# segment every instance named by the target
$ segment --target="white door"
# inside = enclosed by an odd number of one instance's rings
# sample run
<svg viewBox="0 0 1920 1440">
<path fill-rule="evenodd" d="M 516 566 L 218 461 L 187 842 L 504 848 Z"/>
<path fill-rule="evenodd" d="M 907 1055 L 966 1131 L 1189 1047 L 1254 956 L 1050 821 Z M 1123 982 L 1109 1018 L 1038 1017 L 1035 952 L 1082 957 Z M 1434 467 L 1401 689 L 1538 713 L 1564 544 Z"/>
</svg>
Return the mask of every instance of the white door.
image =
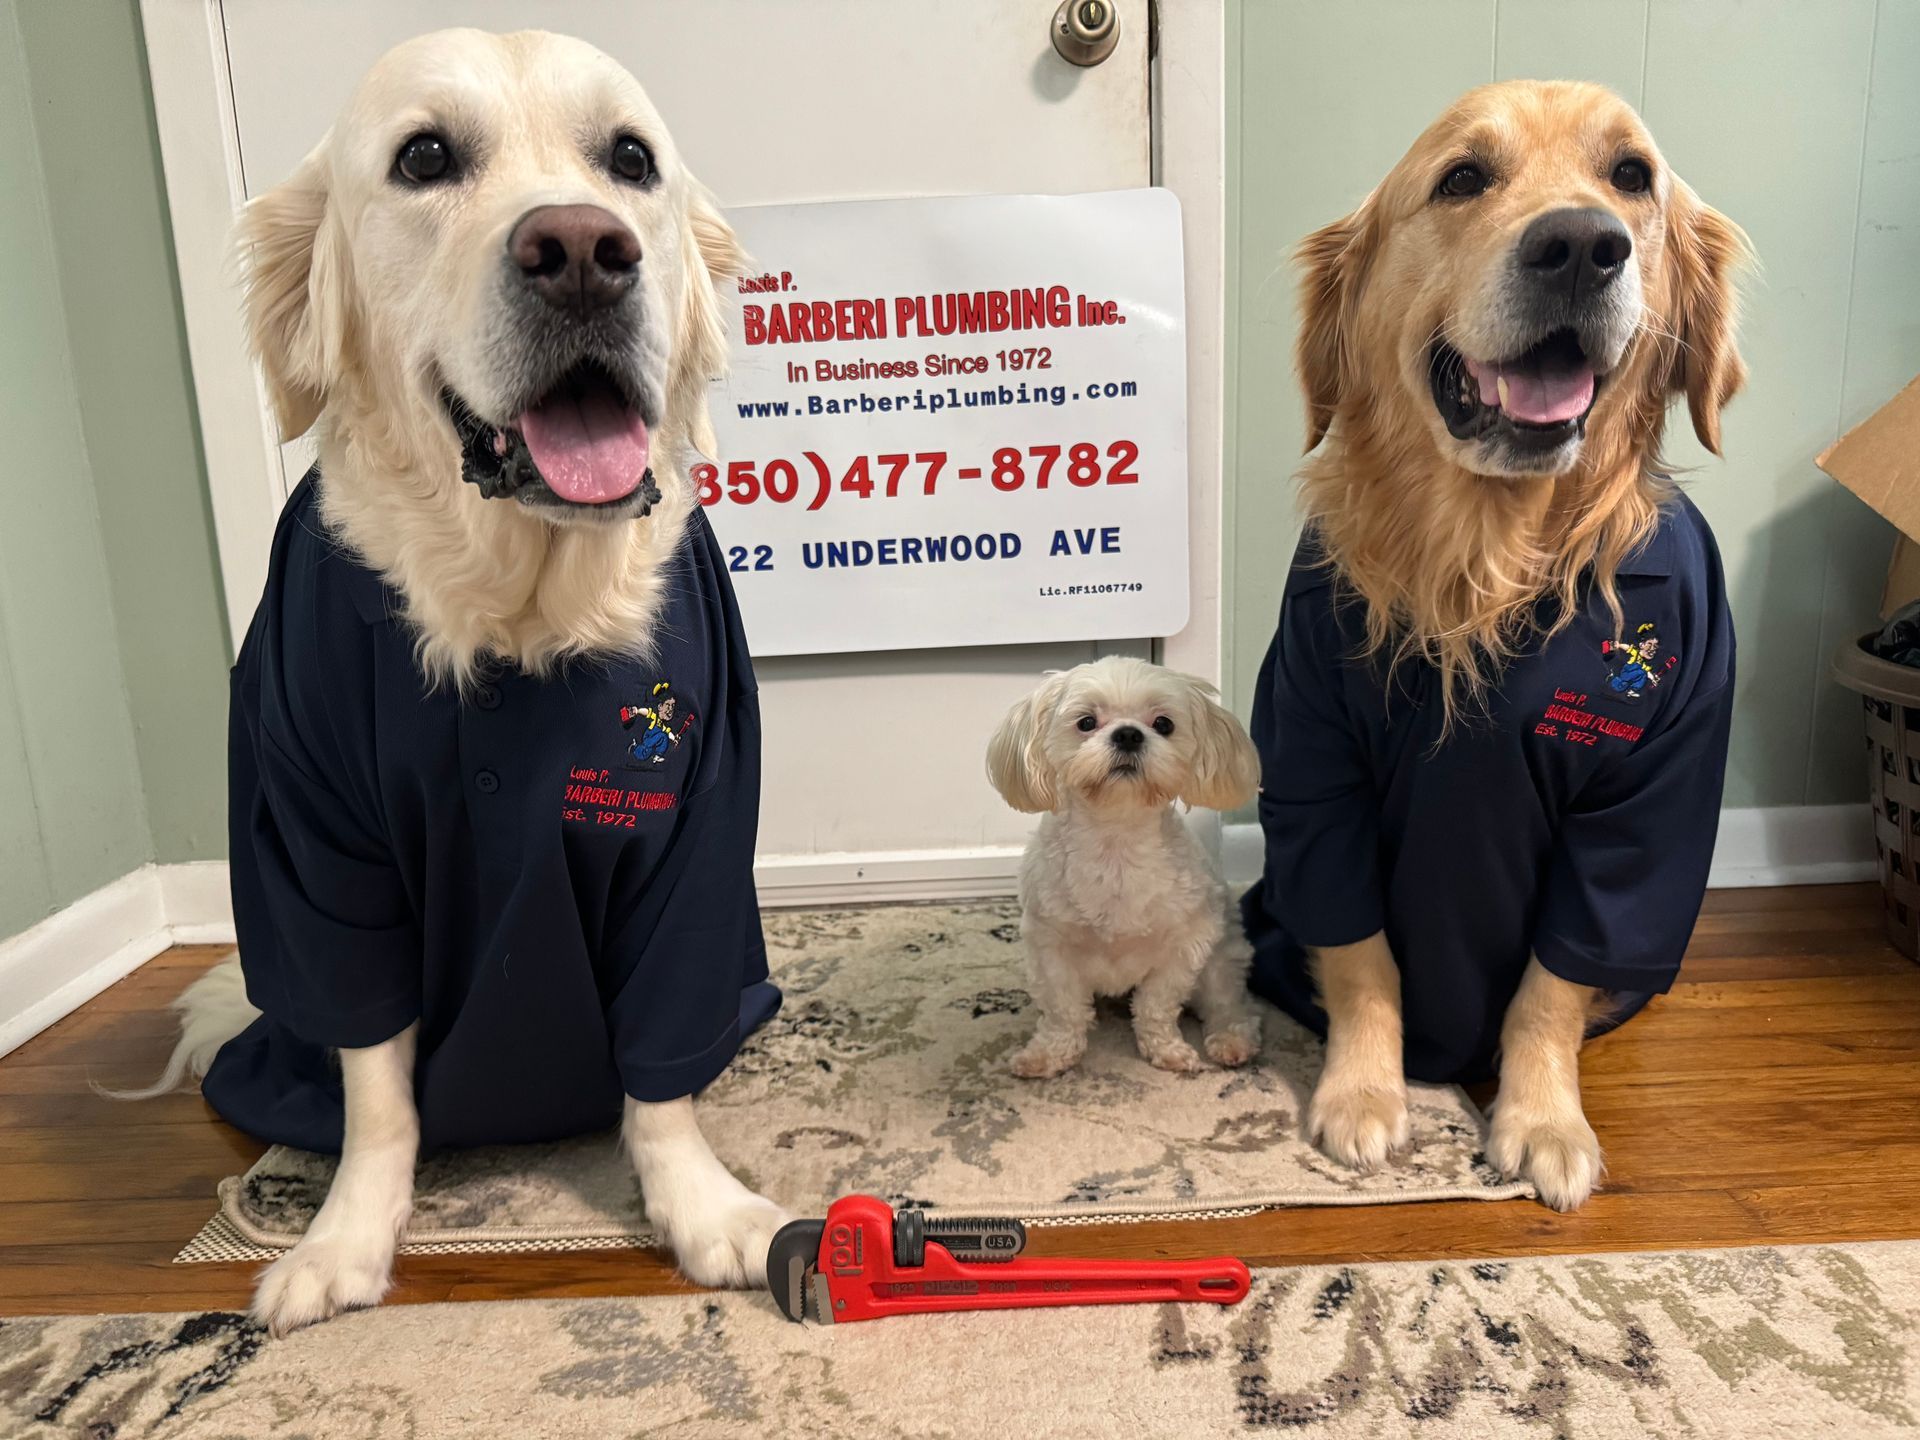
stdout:
<svg viewBox="0 0 1920 1440">
<path fill-rule="evenodd" d="M 579 34 L 627 65 L 650 91 L 693 169 L 726 205 L 963 193 L 1071 193 L 1151 184 L 1154 136 L 1149 107 L 1149 0 L 1118 0 L 1120 43 L 1106 62 L 1083 70 L 1060 61 L 1049 40 L 1054 0 L 590 0 L 207 0 L 214 55 L 204 66 L 225 136 L 228 188 L 254 196 L 281 180 L 324 132 L 365 67 L 391 44 L 424 30 L 460 24 L 503 30 L 533 26 Z M 807 884 L 864 877 L 870 893 L 1005 889 L 1006 855 L 1030 823 L 1007 809 L 983 779 L 984 741 L 1008 705 L 1042 675 L 1099 653 L 1088 643 L 763 659 L 760 664 L 766 739 L 761 837 L 763 885 Z M 181 52 L 192 50 L 192 27 L 174 13 L 186 0 L 146 0 L 146 18 L 178 240 L 187 238 L 180 207 L 198 204 L 176 159 L 188 129 Z M 276 505 L 306 464 L 306 451 L 291 446 L 271 477 L 271 502 L 214 483 L 215 508 L 236 631 L 243 628 L 265 568 L 258 521 L 222 520 L 222 510 Z M 182 256 L 197 374 L 203 369 L 189 262 Z M 1196 574 L 1217 573 L 1217 555 L 1194 556 Z M 1202 603 L 1190 624 L 1214 625 L 1216 610 Z M 1216 525 L 1202 524 L 1196 547 L 1214 546 Z M 1104 648 L 1147 652 L 1148 639 Z M 201 377 L 203 429 L 211 400 Z"/>
</svg>

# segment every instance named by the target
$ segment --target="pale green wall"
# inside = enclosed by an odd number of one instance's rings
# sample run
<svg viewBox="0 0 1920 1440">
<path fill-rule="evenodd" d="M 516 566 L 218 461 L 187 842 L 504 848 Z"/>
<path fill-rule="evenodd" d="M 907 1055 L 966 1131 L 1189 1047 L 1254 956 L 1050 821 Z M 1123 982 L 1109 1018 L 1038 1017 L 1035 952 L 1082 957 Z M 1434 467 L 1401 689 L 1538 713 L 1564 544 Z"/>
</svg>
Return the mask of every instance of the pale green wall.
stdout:
<svg viewBox="0 0 1920 1440">
<path fill-rule="evenodd" d="M 167 215 L 164 185 L 136 0 L 25 0 L 21 22 L 82 423 L 97 494 L 122 662 L 156 858 L 165 862 L 225 856 L 226 625 Z"/>
<path fill-rule="evenodd" d="M 1609 84 L 1639 108 L 1669 160 L 1705 198 L 1745 226 L 1764 263 L 1748 294 L 1743 341 L 1753 380 L 1725 417 L 1724 464 L 1697 448 L 1682 413 L 1671 448 L 1726 555 L 1740 644 L 1740 695 L 1726 797 L 1731 807 L 1837 803 L 1863 794 L 1857 710 L 1825 678 L 1827 657 L 1843 636 L 1872 624 L 1891 530 L 1812 465 L 1818 450 L 1920 371 L 1920 6 L 1903 0 L 1656 0 L 1229 0 L 1229 341 L 1227 658 L 1233 697 L 1243 712 L 1277 613 L 1281 580 L 1298 532 L 1292 481 L 1305 433 L 1291 366 L 1295 277 L 1288 251 L 1302 235 L 1350 210 L 1443 106 L 1468 87 L 1497 78 L 1585 78 Z"/>
<path fill-rule="evenodd" d="M 0 429 L 7 442 L 0 474 L 0 683 L 0 841 L 8 864 L 0 880 L 0 933 L 10 933 L 145 861 L 151 848 L 103 550 L 56 270 L 54 241 L 33 133 L 19 24 L 11 0 L 0 11 L 0 234 Z"/>
<path fill-rule="evenodd" d="M 138 22 L 133 0 L 0 0 L 0 433 L 8 441 L 0 470 L 0 937 L 14 932 L 147 861 L 222 854 L 225 639 L 172 270 Z"/>
</svg>

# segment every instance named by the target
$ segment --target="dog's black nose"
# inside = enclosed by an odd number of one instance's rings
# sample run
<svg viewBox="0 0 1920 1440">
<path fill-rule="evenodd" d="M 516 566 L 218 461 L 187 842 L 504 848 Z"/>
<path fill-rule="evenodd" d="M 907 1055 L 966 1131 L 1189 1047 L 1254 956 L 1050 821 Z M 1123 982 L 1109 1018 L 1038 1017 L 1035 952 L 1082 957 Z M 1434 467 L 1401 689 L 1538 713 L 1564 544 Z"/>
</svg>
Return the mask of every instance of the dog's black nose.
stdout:
<svg viewBox="0 0 1920 1440">
<path fill-rule="evenodd" d="M 1111 743 L 1115 749 L 1125 752 L 1135 752 L 1142 748 L 1145 742 L 1145 736 L 1142 730 L 1134 726 L 1127 725 L 1116 728 L 1111 735 Z"/>
<path fill-rule="evenodd" d="M 1599 292 L 1618 275 L 1632 253 L 1632 237 L 1623 222 L 1605 209 L 1588 207 L 1554 210 L 1535 219 L 1522 234 L 1517 253 L 1519 264 L 1532 281 L 1555 295 L 1577 302 Z"/>
<path fill-rule="evenodd" d="M 518 268 L 526 286 L 555 309 L 582 315 L 612 307 L 636 285 L 642 248 L 631 230 L 610 211 L 591 205 L 541 206 L 525 214 L 513 229 L 506 244 L 510 261 Z"/>
</svg>

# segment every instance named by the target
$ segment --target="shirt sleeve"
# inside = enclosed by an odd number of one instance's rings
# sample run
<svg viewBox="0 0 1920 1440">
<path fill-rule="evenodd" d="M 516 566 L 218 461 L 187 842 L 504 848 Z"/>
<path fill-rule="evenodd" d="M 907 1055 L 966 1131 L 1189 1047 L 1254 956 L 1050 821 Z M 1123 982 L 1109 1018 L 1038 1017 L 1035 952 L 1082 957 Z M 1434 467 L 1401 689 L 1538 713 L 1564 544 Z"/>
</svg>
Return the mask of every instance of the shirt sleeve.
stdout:
<svg viewBox="0 0 1920 1440">
<path fill-rule="evenodd" d="M 1729 681 L 1705 696 L 1691 697 L 1680 715 L 1588 783 L 1563 819 L 1555 841 L 1534 940 L 1534 952 L 1548 971 L 1570 982 L 1616 991 L 1663 992 L 1673 983 L 1703 899 L 1718 826 L 1732 713 L 1733 687 Z"/>
<path fill-rule="evenodd" d="M 422 951 L 414 913 L 401 874 L 373 816 L 365 814 L 374 756 L 335 732 L 325 702 L 297 681 L 304 662 L 276 637 L 252 637 L 235 675 L 229 751 L 234 897 L 250 1000 L 277 1022 L 314 1045 L 357 1048 L 387 1040 L 419 1016 Z M 328 680 L 351 698 L 356 692 L 350 667 L 331 657 Z M 368 772 L 363 786 L 343 772 L 356 764 Z"/>
<path fill-rule="evenodd" d="M 1266 849 L 1263 882 L 1265 908 L 1296 943 L 1310 948 L 1350 944 L 1383 930 L 1386 920 L 1379 863 L 1378 798 L 1357 725 L 1345 712 L 1342 652 L 1329 585 L 1290 590 L 1257 687 L 1253 727 L 1262 755 L 1262 786 L 1258 804 Z"/>
</svg>

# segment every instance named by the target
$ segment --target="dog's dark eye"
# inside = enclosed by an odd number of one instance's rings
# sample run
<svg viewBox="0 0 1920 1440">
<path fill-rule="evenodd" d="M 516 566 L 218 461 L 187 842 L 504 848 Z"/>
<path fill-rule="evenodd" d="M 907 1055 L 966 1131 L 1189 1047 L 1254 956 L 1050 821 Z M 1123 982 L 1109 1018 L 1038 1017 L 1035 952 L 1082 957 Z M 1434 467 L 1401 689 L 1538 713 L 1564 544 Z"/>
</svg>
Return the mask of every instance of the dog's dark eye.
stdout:
<svg viewBox="0 0 1920 1440">
<path fill-rule="evenodd" d="M 609 158 L 609 165 L 615 175 L 634 184 L 643 184 L 654 175 L 653 157 L 645 144 L 632 135 L 621 135 L 615 139 Z"/>
<path fill-rule="evenodd" d="M 1158 716 L 1153 722 L 1152 727 L 1156 733 L 1163 737 L 1169 736 L 1174 733 L 1175 727 L 1173 720 L 1165 716 Z"/>
<path fill-rule="evenodd" d="M 1643 160 L 1627 159 L 1619 162 L 1613 169 L 1610 179 L 1614 187 L 1622 192 L 1635 194 L 1647 192 L 1653 183 L 1650 168 Z"/>
<path fill-rule="evenodd" d="M 1492 181 L 1486 170 L 1476 163 L 1466 162 L 1455 166 L 1441 180 L 1435 191 L 1436 196 L 1451 198 L 1465 198 L 1480 195 Z"/>
<path fill-rule="evenodd" d="M 411 137 L 402 144 L 395 157 L 394 170 L 399 177 L 412 184 L 424 185 L 449 180 L 456 172 L 456 161 L 452 147 L 444 137 L 429 131 Z"/>
<path fill-rule="evenodd" d="M 1091 715 L 1084 715 L 1077 721 L 1077 728 L 1084 733 L 1090 733 L 1096 729 L 1098 723 L 1095 717 Z"/>
</svg>

